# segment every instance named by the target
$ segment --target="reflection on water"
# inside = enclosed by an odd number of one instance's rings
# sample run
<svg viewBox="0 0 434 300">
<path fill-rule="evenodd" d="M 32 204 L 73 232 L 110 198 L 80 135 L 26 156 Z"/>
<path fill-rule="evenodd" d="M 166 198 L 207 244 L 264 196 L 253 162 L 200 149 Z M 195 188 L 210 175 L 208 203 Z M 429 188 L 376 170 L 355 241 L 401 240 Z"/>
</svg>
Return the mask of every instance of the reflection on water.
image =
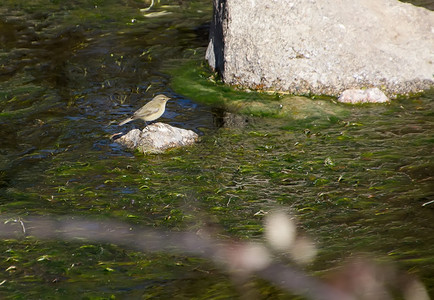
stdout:
<svg viewBox="0 0 434 300">
<path fill-rule="evenodd" d="M 273 209 L 289 210 L 298 216 L 301 227 L 317 241 L 319 252 L 317 261 L 307 269 L 320 272 L 333 267 L 352 253 L 366 251 L 382 260 L 390 260 L 417 275 L 432 292 L 434 288 L 432 206 L 433 169 L 432 142 L 434 96 L 432 92 L 420 98 L 397 100 L 390 105 L 349 107 L 325 101 L 296 98 L 280 98 L 277 111 L 294 112 L 292 117 L 266 118 L 228 113 L 220 108 L 211 108 L 194 101 L 194 92 L 188 95 L 170 89 L 171 78 L 162 68 L 196 57 L 207 45 L 207 24 L 213 10 L 209 1 L 160 1 L 149 12 L 167 12 L 150 18 L 143 16 L 139 9 L 150 4 L 134 1 L 40 1 L 8 1 L 0 7 L 0 214 L 33 215 L 78 215 L 112 219 L 159 228 L 196 231 L 212 220 L 223 234 L 258 241 L 262 240 L 264 214 Z M 29 240 L 0 242 L 0 268 L 7 271 L 0 279 L 0 296 L 24 297 L 30 293 L 39 299 L 52 294 L 54 285 L 56 296 L 87 297 L 169 298 L 175 294 L 185 298 L 232 298 L 238 295 L 229 278 L 209 262 L 179 255 L 139 253 L 112 245 Z M 127 152 L 108 137 L 121 130 L 117 123 L 158 93 L 164 93 L 173 97 L 160 121 L 199 132 L 202 140 L 198 145 L 163 155 L 145 156 Z M 237 96 L 237 100 L 248 98 L 251 114 L 256 115 L 253 104 L 276 101 L 273 97 L 250 93 Z M 269 298 L 289 297 L 279 290 L 260 282 L 258 289 Z M 127 128 L 144 126 L 139 121 Z M 215 90 L 228 92 L 218 85 Z"/>
</svg>

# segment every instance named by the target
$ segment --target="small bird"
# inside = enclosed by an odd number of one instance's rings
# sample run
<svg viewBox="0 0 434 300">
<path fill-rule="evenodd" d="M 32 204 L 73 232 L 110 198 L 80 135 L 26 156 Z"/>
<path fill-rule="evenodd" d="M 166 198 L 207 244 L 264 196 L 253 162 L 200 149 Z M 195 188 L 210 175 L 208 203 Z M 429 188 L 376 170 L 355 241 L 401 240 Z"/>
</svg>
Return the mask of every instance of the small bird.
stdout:
<svg viewBox="0 0 434 300">
<path fill-rule="evenodd" d="M 146 122 L 155 120 L 162 116 L 165 111 L 165 106 L 167 102 L 170 98 L 162 94 L 159 94 L 141 108 L 134 113 L 133 116 L 126 119 L 119 124 L 119 127 L 129 122 L 137 119 L 141 119 Z"/>
</svg>

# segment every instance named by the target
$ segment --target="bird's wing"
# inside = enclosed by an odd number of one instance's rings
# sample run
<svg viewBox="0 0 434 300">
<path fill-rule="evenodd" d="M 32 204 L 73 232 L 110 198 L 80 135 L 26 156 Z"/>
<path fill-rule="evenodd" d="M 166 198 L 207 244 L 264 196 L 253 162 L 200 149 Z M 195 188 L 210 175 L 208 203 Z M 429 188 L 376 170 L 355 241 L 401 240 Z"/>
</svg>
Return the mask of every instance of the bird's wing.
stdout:
<svg viewBox="0 0 434 300">
<path fill-rule="evenodd" d="M 135 112 L 133 116 L 135 117 L 139 117 L 144 114 L 152 114 L 156 113 L 159 109 L 159 107 L 144 107 Z"/>
</svg>

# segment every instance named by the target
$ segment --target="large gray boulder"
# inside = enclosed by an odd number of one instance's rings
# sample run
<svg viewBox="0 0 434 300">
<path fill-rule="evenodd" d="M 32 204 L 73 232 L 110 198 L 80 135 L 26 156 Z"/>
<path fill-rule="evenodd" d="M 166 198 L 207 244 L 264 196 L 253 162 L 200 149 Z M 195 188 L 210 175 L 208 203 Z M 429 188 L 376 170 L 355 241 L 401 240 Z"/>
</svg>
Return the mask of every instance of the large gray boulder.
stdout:
<svg viewBox="0 0 434 300">
<path fill-rule="evenodd" d="M 206 58 L 211 66 L 220 72 L 225 83 L 256 89 L 281 91 L 297 94 L 323 94 L 337 96 L 347 89 L 376 87 L 382 90 L 389 96 L 419 92 L 434 86 L 434 12 L 395 0 L 313 0 L 307 1 L 285 0 L 214 0 L 214 16 Z"/>
</svg>

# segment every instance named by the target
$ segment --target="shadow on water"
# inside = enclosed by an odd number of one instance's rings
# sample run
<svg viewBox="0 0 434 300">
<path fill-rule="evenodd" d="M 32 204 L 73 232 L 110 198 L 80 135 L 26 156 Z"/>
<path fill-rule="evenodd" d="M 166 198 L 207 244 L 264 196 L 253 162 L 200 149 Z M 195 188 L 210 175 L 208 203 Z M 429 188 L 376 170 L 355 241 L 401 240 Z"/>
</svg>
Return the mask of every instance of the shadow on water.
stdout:
<svg viewBox="0 0 434 300">
<path fill-rule="evenodd" d="M 206 46 L 206 39 L 203 35 L 203 28 L 192 22 L 179 22 L 179 13 L 189 8 L 174 6 L 172 14 L 161 18 L 155 18 L 125 19 L 130 11 L 120 3 L 109 3 L 122 11 L 120 20 L 112 19 L 113 15 L 103 16 L 103 23 L 92 19 L 99 16 L 96 5 L 93 11 L 87 12 L 72 4 L 58 7 L 51 13 L 44 11 L 44 3 L 42 0 L 39 7 L 20 10 L 6 7 L 2 8 L 3 18 L 0 22 L 0 39 L 4 45 L 2 55 L 0 106 L 2 113 L 0 123 L 2 135 L 2 149 L 5 165 L 2 169 L 19 173 L 24 160 L 31 165 L 62 151 L 73 153 L 86 152 L 92 146 L 116 155 L 121 150 L 107 141 L 107 137 L 118 131 L 117 121 L 141 106 L 155 94 L 164 92 L 176 100 L 170 102 L 166 113 L 161 120 L 201 132 L 199 128 L 214 128 L 210 109 L 174 93 L 168 86 L 169 76 L 159 71 L 160 64 L 169 58 L 180 57 L 187 47 Z M 78 19 L 67 20 L 72 13 L 65 9 L 74 9 Z M 203 13 L 195 18 L 207 19 Z"/>
<path fill-rule="evenodd" d="M 211 218 L 224 233 L 243 239 L 262 241 L 264 212 L 277 208 L 291 212 L 299 218 L 300 227 L 316 239 L 320 248 L 317 260 L 306 268 L 313 272 L 322 272 L 333 267 L 352 253 L 363 251 L 378 255 L 378 259 L 397 262 L 401 268 L 419 276 L 432 294 L 434 287 L 433 204 L 423 205 L 433 200 L 433 92 L 419 98 L 396 100 L 391 105 L 349 107 L 324 100 L 245 93 L 211 82 L 212 75 L 204 69 L 192 71 L 207 44 L 207 30 L 212 10 L 209 1 L 182 1 L 179 5 L 165 0 L 149 11 L 140 12 L 147 4 L 136 1 L 6 1 L 0 8 L 0 214 L 33 215 L 75 215 L 116 219 L 132 223 L 174 230 L 198 230 Z M 232 298 L 238 295 L 230 279 L 209 262 L 181 255 L 140 253 L 105 244 L 28 240 L 0 242 L 0 268 L 7 271 L 0 278 L 0 295 L 19 299 L 27 297 L 62 296 L 95 298 L 122 297 L 169 298 L 175 294 L 185 298 Z M 125 151 L 110 140 L 110 136 L 125 128 L 142 127 L 141 121 L 132 122 L 121 128 L 116 124 L 159 92 L 173 97 L 160 121 L 196 131 L 201 135 L 201 142 L 195 146 L 161 155 L 145 156 Z M 259 282 L 260 291 L 269 298 L 291 298 L 278 289 Z M 165 71 L 172 66 L 171 76 Z"/>
</svg>

